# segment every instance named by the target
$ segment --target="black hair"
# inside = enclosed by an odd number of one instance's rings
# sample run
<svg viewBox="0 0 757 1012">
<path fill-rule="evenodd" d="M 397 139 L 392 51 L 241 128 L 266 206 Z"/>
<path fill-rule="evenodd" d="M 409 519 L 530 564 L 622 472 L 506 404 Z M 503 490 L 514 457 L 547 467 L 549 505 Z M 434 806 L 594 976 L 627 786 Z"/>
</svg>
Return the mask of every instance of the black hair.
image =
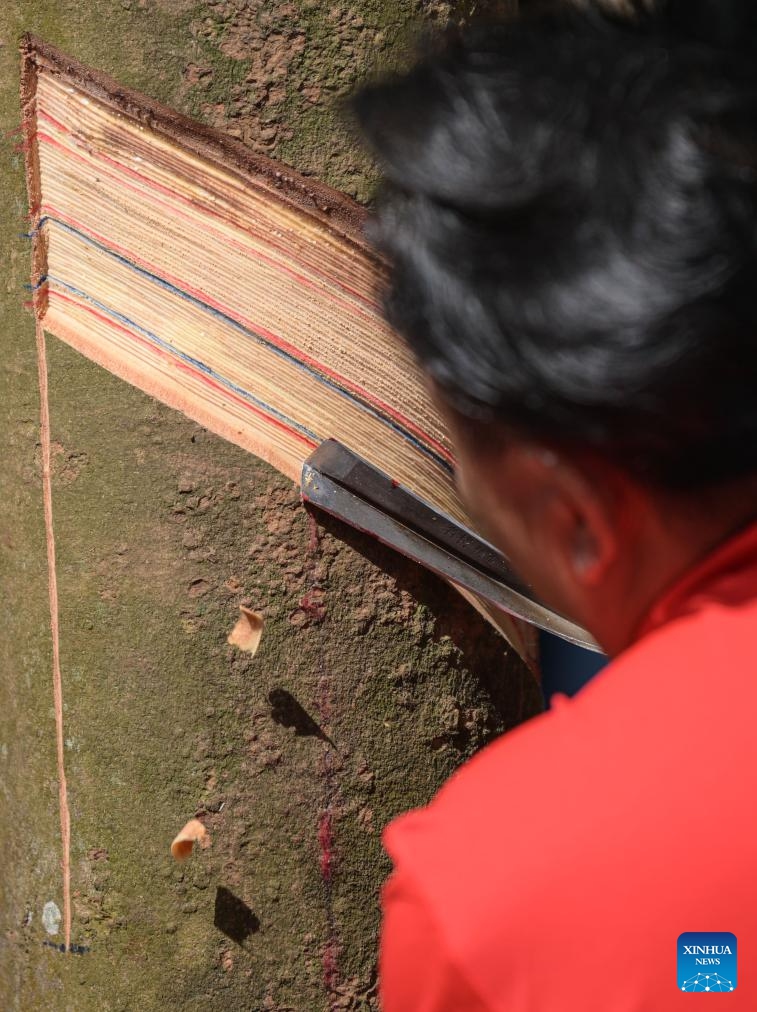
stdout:
<svg viewBox="0 0 757 1012">
<path fill-rule="evenodd" d="M 391 264 L 384 310 L 459 416 L 541 440 L 596 449 L 641 478 L 672 488 L 693 488 L 757 473 L 757 4 L 749 0 L 670 0 L 651 10 L 637 2 L 634 16 L 621 18 L 596 5 L 547 5 L 507 22 L 477 24 L 429 42 L 418 63 L 407 72 L 366 85 L 351 99 L 352 110 L 383 171 L 384 181 L 370 233 Z"/>
</svg>

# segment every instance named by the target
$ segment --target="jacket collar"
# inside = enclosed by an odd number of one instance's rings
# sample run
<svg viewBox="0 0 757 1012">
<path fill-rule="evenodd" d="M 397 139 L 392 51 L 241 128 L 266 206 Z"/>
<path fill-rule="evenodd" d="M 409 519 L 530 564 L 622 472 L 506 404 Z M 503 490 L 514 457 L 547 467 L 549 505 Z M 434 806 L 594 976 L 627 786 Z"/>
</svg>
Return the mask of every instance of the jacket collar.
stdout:
<svg viewBox="0 0 757 1012">
<path fill-rule="evenodd" d="M 726 606 L 737 607 L 757 597 L 757 521 L 752 521 L 712 551 L 658 598 L 640 625 L 634 640 L 638 640 L 670 621 L 698 611 L 707 603 L 718 602 Z"/>
</svg>

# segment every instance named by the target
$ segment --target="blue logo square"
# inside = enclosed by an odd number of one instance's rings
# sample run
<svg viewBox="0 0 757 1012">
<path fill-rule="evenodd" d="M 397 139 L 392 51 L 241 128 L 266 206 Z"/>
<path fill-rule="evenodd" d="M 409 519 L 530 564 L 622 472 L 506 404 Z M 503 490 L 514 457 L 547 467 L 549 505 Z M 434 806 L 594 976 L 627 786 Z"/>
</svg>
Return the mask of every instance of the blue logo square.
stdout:
<svg viewBox="0 0 757 1012">
<path fill-rule="evenodd" d="M 734 991 L 737 985 L 737 940 L 734 934 L 727 932 L 688 932 L 680 935 L 677 942 L 677 979 L 679 991 L 700 993 L 710 992 L 720 993 Z"/>
</svg>

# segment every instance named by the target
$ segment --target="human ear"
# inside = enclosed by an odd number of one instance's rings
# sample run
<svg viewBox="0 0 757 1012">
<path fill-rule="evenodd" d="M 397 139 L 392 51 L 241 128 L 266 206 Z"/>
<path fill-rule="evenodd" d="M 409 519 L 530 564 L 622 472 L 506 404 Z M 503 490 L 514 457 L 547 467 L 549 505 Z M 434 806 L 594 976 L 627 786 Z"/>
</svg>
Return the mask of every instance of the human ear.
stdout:
<svg viewBox="0 0 757 1012">
<path fill-rule="evenodd" d="M 618 546 L 617 518 L 613 510 L 613 499 L 611 488 L 602 484 L 602 474 L 589 474 L 579 465 L 564 463 L 557 478 L 564 503 L 566 517 L 565 544 L 574 579 L 586 588 L 595 587 L 602 583 L 617 556 Z"/>
<path fill-rule="evenodd" d="M 562 570 L 561 581 L 564 585 L 579 585 L 588 589 L 601 583 L 617 555 L 618 543 L 617 518 L 613 510 L 614 492 L 610 476 L 603 476 L 601 471 L 581 462 L 576 462 L 552 451 L 530 449 L 529 454 L 534 487 L 541 488 L 541 507 L 537 512 L 537 521 L 543 538 L 548 541 L 552 564 Z"/>
</svg>

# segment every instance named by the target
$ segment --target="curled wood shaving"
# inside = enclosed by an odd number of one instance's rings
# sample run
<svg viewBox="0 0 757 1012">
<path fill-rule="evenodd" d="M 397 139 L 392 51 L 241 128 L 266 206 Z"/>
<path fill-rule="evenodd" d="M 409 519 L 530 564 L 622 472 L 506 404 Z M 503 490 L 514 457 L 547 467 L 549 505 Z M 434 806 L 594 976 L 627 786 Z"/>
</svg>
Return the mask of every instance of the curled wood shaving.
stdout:
<svg viewBox="0 0 757 1012">
<path fill-rule="evenodd" d="M 186 861 L 192 853 L 195 841 L 204 849 L 210 845 L 210 839 L 206 827 L 197 819 L 191 819 L 179 832 L 171 844 L 171 855 L 178 861 Z"/>
<path fill-rule="evenodd" d="M 262 636 L 264 625 L 264 619 L 262 615 L 244 606 L 240 606 L 240 617 L 228 637 L 227 642 L 253 655 L 257 652 Z"/>
</svg>

